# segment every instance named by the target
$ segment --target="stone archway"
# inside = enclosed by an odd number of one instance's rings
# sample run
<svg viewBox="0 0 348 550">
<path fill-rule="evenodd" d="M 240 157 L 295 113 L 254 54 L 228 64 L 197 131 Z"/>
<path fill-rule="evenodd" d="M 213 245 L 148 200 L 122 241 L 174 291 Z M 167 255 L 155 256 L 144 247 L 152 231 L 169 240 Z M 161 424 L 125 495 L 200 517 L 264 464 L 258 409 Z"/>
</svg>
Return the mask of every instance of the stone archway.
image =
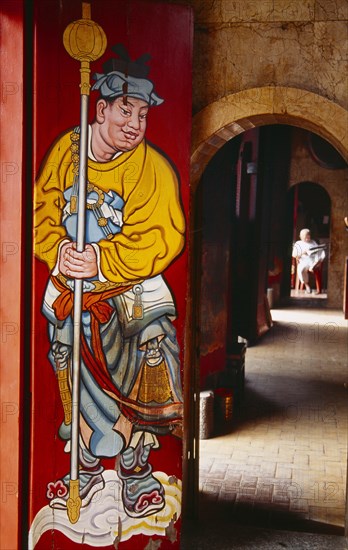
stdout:
<svg viewBox="0 0 348 550">
<path fill-rule="evenodd" d="M 311 91 L 290 87 L 268 86 L 250 89 L 226 96 L 207 106 L 194 116 L 192 131 L 191 184 L 192 195 L 194 196 L 197 186 L 208 163 L 218 150 L 229 140 L 247 130 L 255 127 L 273 124 L 285 124 L 302 128 L 316 133 L 333 145 L 348 163 L 348 111 L 336 103 Z M 199 402 L 196 398 L 199 389 L 197 385 L 197 350 L 196 331 L 188 329 L 189 348 L 187 358 L 186 381 L 186 401 L 187 405 L 186 424 L 185 455 L 190 457 L 185 466 L 186 496 L 186 509 L 195 515 L 197 505 L 199 445 L 197 441 L 197 431 Z M 190 317 L 188 325 L 195 327 L 198 321 L 196 308 L 198 291 L 196 285 L 198 275 L 195 271 L 194 258 L 196 253 L 193 236 L 191 242 L 191 277 L 189 293 L 190 299 Z M 348 516 L 346 520 L 345 533 L 348 534 Z M 194 234 L 193 220 L 190 234 Z"/>
<path fill-rule="evenodd" d="M 348 162 L 348 112 L 341 106 L 315 93 L 298 88 L 270 86 L 250 89 L 226 96 L 211 104 L 195 115 L 193 121 L 192 138 L 191 183 L 194 190 L 208 162 L 226 141 L 251 128 L 268 124 L 285 124 L 297 126 L 316 133 L 332 144 Z"/>
</svg>

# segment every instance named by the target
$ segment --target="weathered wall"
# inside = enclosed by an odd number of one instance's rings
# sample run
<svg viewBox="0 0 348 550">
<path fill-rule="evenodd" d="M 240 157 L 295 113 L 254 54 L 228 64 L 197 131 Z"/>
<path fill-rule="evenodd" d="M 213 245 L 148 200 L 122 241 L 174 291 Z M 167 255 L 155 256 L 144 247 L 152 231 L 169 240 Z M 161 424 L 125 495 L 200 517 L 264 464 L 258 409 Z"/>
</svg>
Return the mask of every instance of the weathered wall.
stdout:
<svg viewBox="0 0 348 550">
<path fill-rule="evenodd" d="M 238 109 L 261 115 L 264 111 L 264 95 L 260 89 L 276 88 L 274 102 L 278 99 L 277 90 L 294 90 L 296 104 L 299 100 L 297 90 L 311 92 L 309 102 L 318 97 L 318 103 L 315 108 L 319 123 L 317 128 L 308 126 L 308 116 L 303 116 L 307 121 L 307 129 L 317 132 L 326 139 L 325 130 L 320 131 L 320 119 L 324 123 L 326 117 L 319 112 L 334 107 L 348 110 L 348 79 L 347 75 L 348 47 L 348 0 L 163 0 L 161 1 L 193 5 L 195 20 L 193 74 L 193 115 L 199 113 L 206 120 L 207 132 L 202 128 L 201 119 L 193 121 L 193 153 L 202 138 L 206 140 L 217 114 L 214 110 L 214 104 L 218 102 L 217 110 L 224 110 L 221 101 L 227 100 L 225 112 L 226 124 L 233 122 L 234 113 L 228 116 L 230 110 L 235 111 L 240 102 L 248 99 L 247 90 L 260 90 L 260 107 Z M 278 121 L 301 126 L 301 108 L 290 110 L 289 114 L 296 115 L 298 121 Z M 275 120 L 269 122 L 262 120 L 256 121 L 256 125 L 277 122 L 278 111 L 276 103 L 273 109 L 266 110 L 275 114 Z M 345 155 L 348 147 L 339 147 L 339 143 L 343 141 L 344 135 L 332 143 Z M 302 94 L 300 101 L 306 101 L 306 95 Z M 280 109 L 286 120 L 287 112 Z M 246 128 L 253 127 L 249 123 Z M 258 102 L 254 96 L 252 100 Z"/>
<path fill-rule="evenodd" d="M 290 124 L 311 130 L 328 139 L 347 158 L 348 62 L 348 0 L 181 0 L 193 6 L 195 17 L 193 88 L 193 142 L 192 181 L 195 186 L 207 162 L 226 141 L 249 127 L 275 123 Z M 332 203 L 331 234 L 331 259 L 329 271 L 329 306 L 342 307 L 344 257 L 347 251 L 346 235 L 342 228 L 342 220 L 347 211 L 347 171 L 327 170 L 316 165 L 300 148 L 294 151 L 290 185 L 306 180 L 320 183 L 329 193 Z M 334 136 L 339 125 L 343 125 L 339 136 Z M 266 105 L 265 96 L 268 92 L 271 105 Z"/>
<path fill-rule="evenodd" d="M 348 42 L 347 35 L 348 3 L 343 0 L 191 0 L 195 15 L 194 59 L 193 86 L 193 108 L 194 114 L 210 103 L 226 95 L 250 88 L 268 85 L 289 86 L 304 89 L 322 95 L 344 107 L 348 108 L 347 63 Z"/>
</svg>

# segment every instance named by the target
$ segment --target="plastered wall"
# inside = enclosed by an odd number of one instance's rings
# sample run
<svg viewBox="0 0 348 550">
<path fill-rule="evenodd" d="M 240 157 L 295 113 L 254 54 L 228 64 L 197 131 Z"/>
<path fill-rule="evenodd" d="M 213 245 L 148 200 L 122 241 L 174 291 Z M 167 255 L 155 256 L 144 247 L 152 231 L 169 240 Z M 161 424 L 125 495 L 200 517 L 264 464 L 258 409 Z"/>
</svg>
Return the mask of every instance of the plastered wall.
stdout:
<svg viewBox="0 0 348 550">
<path fill-rule="evenodd" d="M 193 5 L 195 20 L 193 70 L 193 97 L 192 180 L 195 187 L 208 161 L 227 140 L 252 126 L 276 123 L 290 124 L 313 131 L 330 141 L 347 159 L 348 109 L 348 0 L 196 0 L 176 2 Z M 342 307 L 344 258 L 347 253 L 347 236 L 343 227 L 343 218 L 347 213 L 347 201 L 348 191 L 347 170 L 326 170 L 318 166 L 299 146 L 293 152 L 290 185 L 306 180 L 320 183 L 329 193 L 332 203 L 331 234 L 331 254 L 329 272 L 329 307 Z"/>
<path fill-rule="evenodd" d="M 191 0 L 195 15 L 193 91 L 193 108 L 194 114 L 210 103 L 226 95 L 250 88 L 268 85 L 296 87 L 316 93 L 336 102 L 344 108 L 348 108 L 347 63 L 348 42 L 347 36 L 348 4 L 346 0 Z"/>
</svg>

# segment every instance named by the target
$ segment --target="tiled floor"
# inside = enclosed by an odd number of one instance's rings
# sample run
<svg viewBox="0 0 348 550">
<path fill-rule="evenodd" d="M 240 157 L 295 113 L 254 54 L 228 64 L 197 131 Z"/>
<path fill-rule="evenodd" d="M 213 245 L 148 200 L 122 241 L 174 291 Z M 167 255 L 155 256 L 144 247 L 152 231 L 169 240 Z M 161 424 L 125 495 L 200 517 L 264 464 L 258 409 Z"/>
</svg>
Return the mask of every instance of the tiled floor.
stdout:
<svg viewBox="0 0 348 550">
<path fill-rule="evenodd" d="M 219 518 L 228 517 L 230 521 L 257 526 L 323 532 L 341 533 L 344 525 L 347 449 L 348 389 L 347 322 L 340 311 L 308 307 L 299 309 L 297 300 L 294 306 L 272 310 L 274 327 L 257 345 L 247 349 L 245 394 L 239 413 L 235 413 L 233 421 L 220 435 L 200 441 L 200 479 L 201 517 L 206 516 Z"/>
<path fill-rule="evenodd" d="M 318 300 L 327 300 L 327 294 L 324 290 L 321 294 L 316 294 L 314 290 L 309 294 L 304 290 L 298 290 L 292 289 L 291 292 L 291 297 L 294 301 L 294 298 L 300 307 L 301 305 L 300 303 L 303 299 L 304 299 L 308 301 L 313 300 L 313 298 L 317 299 Z M 299 299 L 301 301 L 299 302 L 298 301 Z"/>
</svg>

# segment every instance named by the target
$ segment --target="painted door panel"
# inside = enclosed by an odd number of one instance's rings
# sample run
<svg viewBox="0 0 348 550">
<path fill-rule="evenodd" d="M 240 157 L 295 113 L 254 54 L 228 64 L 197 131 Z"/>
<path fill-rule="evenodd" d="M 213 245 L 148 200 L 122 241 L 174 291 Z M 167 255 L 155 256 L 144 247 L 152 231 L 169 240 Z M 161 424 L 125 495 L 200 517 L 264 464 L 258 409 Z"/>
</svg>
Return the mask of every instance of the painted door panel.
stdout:
<svg viewBox="0 0 348 550">
<path fill-rule="evenodd" d="M 71 358 L 69 319 L 73 323 L 70 310 L 59 318 L 57 296 L 71 300 L 69 277 L 60 263 L 56 234 L 73 239 L 63 216 L 74 215 L 70 193 L 74 166 L 72 144 L 80 122 L 79 62 L 69 57 L 61 39 L 68 24 L 81 18 L 81 2 L 64 0 L 50 2 L 37 0 L 34 5 L 33 28 L 34 55 L 33 136 L 35 191 L 34 201 L 35 255 L 33 263 L 32 387 L 29 546 L 35 549 L 93 547 L 145 548 L 150 539 L 160 539 L 162 548 L 178 548 L 180 536 L 182 453 L 179 383 L 183 365 L 187 267 L 184 222 L 188 217 L 188 181 L 191 105 L 191 71 L 192 13 L 186 7 L 134 0 L 91 2 L 91 17 L 104 29 L 108 44 L 104 56 L 91 64 L 91 73 L 110 74 L 103 64 L 111 58 L 121 59 L 110 47 L 122 43 L 133 62 L 146 52 L 151 55 L 149 76 L 140 77 L 154 84 L 156 92 L 165 102 L 151 108 L 147 118 L 146 143 L 142 156 L 138 152 L 144 143 L 105 163 L 101 170 L 110 165 L 110 174 L 98 172 L 101 163 L 89 156 L 88 178 L 95 178 L 88 199 L 93 206 L 101 196 L 103 209 L 107 194 L 121 200 L 123 220 L 114 235 L 118 252 L 128 237 L 132 239 L 128 254 L 123 254 L 123 284 L 119 282 L 122 270 L 120 264 L 117 273 L 107 269 L 119 253 L 112 248 L 109 259 L 105 260 L 113 239 L 90 237 L 100 252 L 99 270 L 84 294 L 94 300 L 100 285 L 111 285 L 115 291 L 97 298 L 98 315 L 110 308 L 109 318 L 100 317 L 95 326 L 95 305 L 85 307 L 82 319 L 84 339 L 79 447 L 79 483 L 82 505 L 75 524 L 67 513 L 70 470 L 70 424 L 63 411 L 71 406 Z M 139 327 L 123 321 L 120 309 L 135 297 L 135 282 L 141 287 Z M 137 98 L 131 89 L 135 81 L 141 92 L 140 101 L 151 102 L 129 67 L 122 73 L 127 81 L 126 100 L 119 107 L 134 110 Z M 89 105 L 89 122 L 92 126 L 91 148 L 93 153 L 94 136 L 103 123 L 94 119 L 98 92 L 92 90 Z M 56 343 L 68 346 L 66 363 L 61 357 L 65 348 L 55 352 Z M 43 301 L 54 314 L 53 320 L 42 312 Z M 54 297 L 51 301 L 45 289 L 49 280 Z M 147 240 L 148 256 L 141 245 L 146 236 Z M 127 346 L 135 348 L 125 356 Z M 109 432 L 104 425 L 114 423 Z M 121 284 L 121 293 L 114 288 Z M 158 353 L 157 361 L 151 353 Z"/>
</svg>

